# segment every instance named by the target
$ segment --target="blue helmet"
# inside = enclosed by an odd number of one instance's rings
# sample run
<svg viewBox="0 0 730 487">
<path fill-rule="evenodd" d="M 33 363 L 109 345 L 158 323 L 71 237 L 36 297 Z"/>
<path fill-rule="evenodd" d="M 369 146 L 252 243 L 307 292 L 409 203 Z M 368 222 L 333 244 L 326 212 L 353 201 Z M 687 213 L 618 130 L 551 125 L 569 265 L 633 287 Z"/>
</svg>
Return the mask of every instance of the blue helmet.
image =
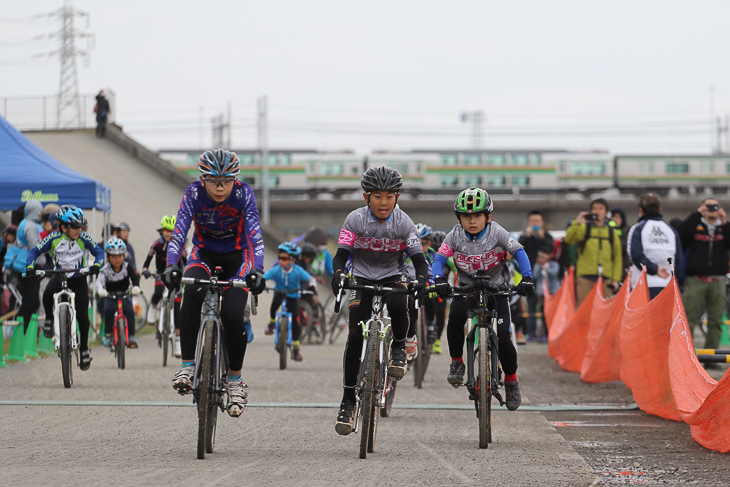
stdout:
<svg viewBox="0 0 730 487">
<path fill-rule="evenodd" d="M 215 150 L 208 150 L 201 154 L 198 167 L 203 177 L 210 176 L 230 178 L 237 178 L 240 171 L 240 163 L 235 153 L 224 149 L 219 149 Z"/>
<path fill-rule="evenodd" d="M 290 255 L 295 256 L 299 256 L 302 250 L 297 245 L 290 242 L 285 242 L 280 244 L 278 248 L 279 251 L 285 252 Z"/>
<path fill-rule="evenodd" d="M 59 223 L 70 225 L 87 226 L 88 222 L 83 211 L 79 208 L 73 205 L 63 205 L 59 211 L 56 214 Z"/>
<path fill-rule="evenodd" d="M 423 239 L 426 238 L 430 238 L 433 232 L 432 227 L 422 223 L 418 223 L 417 225 L 416 223 L 416 230 L 419 236 L 419 238 Z"/>
<path fill-rule="evenodd" d="M 125 255 L 127 248 L 126 244 L 121 238 L 115 237 L 111 237 L 106 243 L 104 247 L 105 252 L 111 255 Z"/>
</svg>

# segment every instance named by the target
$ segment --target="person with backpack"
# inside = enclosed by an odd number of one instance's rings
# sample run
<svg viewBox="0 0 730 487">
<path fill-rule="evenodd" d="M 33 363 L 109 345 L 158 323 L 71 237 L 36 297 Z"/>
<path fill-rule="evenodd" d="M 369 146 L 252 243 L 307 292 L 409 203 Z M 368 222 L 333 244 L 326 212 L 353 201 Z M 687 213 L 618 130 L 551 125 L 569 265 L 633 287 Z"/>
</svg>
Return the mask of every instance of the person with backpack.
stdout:
<svg viewBox="0 0 730 487">
<path fill-rule="evenodd" d="M 615 228 L 608 225 L 607 215 L 609 206 L 606 200 L 601 197 L 592 201 L 589 207 L 590 211 L 581 211 L 568 228 L 564 240 L 568 244 L 578 244 L 575 276 L 576 294 L 576 306 L 580 306 L 598 280 L 599 275 L 603 275 L 603 292 L 605 297 L 609 298 L 617 291 L 621 281 L 623 270 L 622 246 Z"/>
<path fill-rule="evenodd" d="M 43 206 L 39 201 L 32 200 L 27 202 L 25 206 L 25 217 L 18 226 L 17 237 L 13 246 L 17 247 L 19 261 L 22 265 L 13 269 L 17 272 L 24 267 L 29 251 L 41 242 L 40 234 L 43 230 L 40 224 L 41 214 Z M 31 316 L 40 308 L 40 298 L 39 294 L 40 280 L 35 277 L 22 277 L 20 281 L 19 289 L 22 299 L 22 303 L 18 312 L 18 317 L 23 319 L 24 332 L 27 332 Z M 46 260 L 44 256 L 40 256 L 37 261 L 40 268 L 44 265 Z"/>
</svg>

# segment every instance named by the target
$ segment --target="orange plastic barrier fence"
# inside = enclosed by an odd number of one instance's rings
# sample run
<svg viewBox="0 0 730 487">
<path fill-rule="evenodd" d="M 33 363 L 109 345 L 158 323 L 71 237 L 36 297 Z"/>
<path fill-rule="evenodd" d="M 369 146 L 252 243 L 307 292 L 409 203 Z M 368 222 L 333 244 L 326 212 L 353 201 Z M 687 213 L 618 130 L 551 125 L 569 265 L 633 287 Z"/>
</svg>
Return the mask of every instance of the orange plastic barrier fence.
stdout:
<svg viewBox="0 0 730 487">
<path fill-rule="evenodd" d="M 708 375 L 697 358 L 678 287 L 675 279 L 653 300 L 649 301 L 644 271 L 633 291 L 629 291 L 630 276 L 616 296 L 607 300 L 602 295 L 601 280 L 576 312 L 573 289 L 573 271 L 566 273 L 562 288 L 552 296 L 545 295 L 545 313 L 549 323 L 549 354 L 566 370 L 580 372 L 582 380 L 589 382 L 602 382 L 620 379 L 631 389 L 636 402 L 643 411 L 669 419 L 684 421 L 689 424 L 694 439 L 707 448 L 725 453 L 730 450 L 730 374 L 725 374 L 718 383 Z"/>
</svg>

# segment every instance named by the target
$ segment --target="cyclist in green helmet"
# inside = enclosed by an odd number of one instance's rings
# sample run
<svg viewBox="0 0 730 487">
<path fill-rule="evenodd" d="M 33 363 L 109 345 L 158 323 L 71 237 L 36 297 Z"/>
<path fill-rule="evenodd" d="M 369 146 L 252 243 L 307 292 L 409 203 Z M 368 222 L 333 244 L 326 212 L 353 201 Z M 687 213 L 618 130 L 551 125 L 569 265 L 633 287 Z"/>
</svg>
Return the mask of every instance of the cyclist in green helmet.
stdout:
<svg viewBox="0 0 730 487">
<path fill-rule="evenodd" d="M 448 260 L 452 255 L 457 268 L 459 285 L 468 285 L 474 282 L 473 275 L 480 270 L 490 277 L 490 285 L 511 284 L 511 273 L 505 260 L 509 254 L 516 259 L 523 276 L 517 290 L 520 295 L 530 294 L 534 287 L 530 264 L 526 252 L 514 237 L 496 222 L 492 221 L 493 203 L 486 190 L 472 187 L 462 191 L 457 197 L 454 208 L 458 223 L 445 238 L 434 260 L 433 271 L 437 292 L 443 296 L 449 295 L 450 287 L 442 272 Z M 510 328 L 511 320 L 509 300 L 506 296 L 498 296 L 492 304 L 496 309 L 498 316 L 498 354 L 505 376 L 506 404 L 509 410 L 516 410 L 521 403 L 521 394 L 517 374 L 517 353 L 511 338 Z M 450 384 L 461 384 L 464 380 L 465 366 L 463 361 L 464 331 L 467 311 L 477 305 L 475 298 L 456 297 L 451 304 L 447 327 L 447 338 L 452 361 L 447 379 Z"/>
</svg>

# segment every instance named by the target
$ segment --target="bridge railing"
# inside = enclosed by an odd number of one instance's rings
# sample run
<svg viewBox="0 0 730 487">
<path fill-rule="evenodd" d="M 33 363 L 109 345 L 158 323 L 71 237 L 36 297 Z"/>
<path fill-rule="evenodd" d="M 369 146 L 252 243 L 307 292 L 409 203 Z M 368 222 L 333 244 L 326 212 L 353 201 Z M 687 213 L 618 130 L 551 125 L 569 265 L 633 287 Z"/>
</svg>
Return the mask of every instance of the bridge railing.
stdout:
<svg viewBox="0 0 730 487">
<path fill-rule="evenodd" d="M 6 120 L 19 130 L 23 131 L 32 130 L 54 130 L 83 129 L 94 128 L 96 124 L 96 118 L 93 111 L 96 103 L 95 94 L 79 94 L 75 103 L 69 108 L 64 109 L 63 113 L 59 113 L 59 95 L 14 97 L 8 97 L 0 98 L 0 112 Z M 111 110 L 108 121 L 114 122 L 115 106 L 114 93 L 110 90 L 105 90 L 105 95 L 110 104 Z M 78 109 L 78 116 L 75 115 Z"/>
</svg>

